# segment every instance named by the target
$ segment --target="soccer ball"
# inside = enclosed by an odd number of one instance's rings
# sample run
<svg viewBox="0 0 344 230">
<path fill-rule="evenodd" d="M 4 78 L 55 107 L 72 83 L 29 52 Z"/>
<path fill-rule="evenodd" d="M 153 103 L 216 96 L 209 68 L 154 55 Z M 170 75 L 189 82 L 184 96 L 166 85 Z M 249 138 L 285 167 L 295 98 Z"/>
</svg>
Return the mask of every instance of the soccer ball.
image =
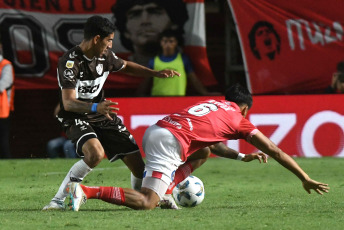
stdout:
<svg viewBox="0 0 344 230">
<path fill-rule="evenodd" d="M 190 175 L 176 186 L 173 191 L 173 196 L 177 204 L 178 204 L 184 207 L 194 207 L 198 205 L 203 201 L 205 194 L 203 182 L 198 178 L 195 176 Z"/>
</svg>

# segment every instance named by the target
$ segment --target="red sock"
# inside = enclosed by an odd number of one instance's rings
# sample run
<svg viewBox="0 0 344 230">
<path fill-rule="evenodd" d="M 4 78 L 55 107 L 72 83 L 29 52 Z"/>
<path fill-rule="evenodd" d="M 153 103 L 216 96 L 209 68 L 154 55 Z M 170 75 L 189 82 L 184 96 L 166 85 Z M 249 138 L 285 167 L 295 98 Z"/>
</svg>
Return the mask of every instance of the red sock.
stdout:
<svg viewBox="0 0 344 230">
<path fill-rule="evenodd" d="M 85 186 L 81 184 L 80 185 L 84 192 L 88 200 L 89 199 L 99 199 L 100 191 L 100 187 L 93 187 Z"/>
<path fill-rule="evenodd" d="M 125 202 L 125 198 L 123 188 L 117 187 L 102 187 L 102 186 L 98 188 L 100 188 L 100 192 L 99 199 L 100 199 L 106 202 L 114 204 L 121 205 Z"/>
<path fill-rule="evenodd" d="M 184 163 L 186 164 L 181 165 L 176 171 L 174 179 L 167 189 L 166 194 L 172 194 L 174 187 L 186 178 L 193 172 L 193 168 L 191 164 L 192 163 Z"/>
</svg>

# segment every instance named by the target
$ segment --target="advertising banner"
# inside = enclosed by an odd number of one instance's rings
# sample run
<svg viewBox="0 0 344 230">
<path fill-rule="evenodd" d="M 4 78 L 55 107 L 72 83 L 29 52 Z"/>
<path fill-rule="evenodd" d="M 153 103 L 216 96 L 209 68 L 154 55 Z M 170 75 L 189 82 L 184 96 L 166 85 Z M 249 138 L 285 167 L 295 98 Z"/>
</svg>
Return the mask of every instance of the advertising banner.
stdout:
<svg viewBox="0 0 344 230">
<path fill-rule="evenodd" d="M 23 0 L 17 1 L 5 0 L 0 2 L 0 33 L 3 45 L 3 56 L 13 62 L 16 78 L 15 84 L 17 89 L 42 89 L 57 88 L 56 70 L 58 59 L 64 52 L 81 42 L 83 37 L 83 26 L 89 16 L 100 15 L 107 18 L 116 24 L 117 28 L 112 50 L 120 57 L 134 61 L 140 64 L 147 65 L 150 58 L 157 54 L 158 42 L 158 36 L 164 29 L 178 29 L 184 37 L 184 51 L 190 58 L 196 73 L 204 85 L 215 85 L 216 81 L 210 68 L 207 57 L 205 39 L 205 23 L 204 0 L 147 0 L 143 1 L 133 0 L 114 0 L 110 1 L 90 0 L 73 1 L 69 0 Z M 114 74 L 108 78 L 105 88 L 135 88 L 143 79 L 118 74 Z"/>
<path fill-rule="evenodd" d="M 236 24 L 243 55 L 248 85 L 254 94 L 290 94 L 323 92 L 326 87 L 331 84 L 332 75 L 336 70 L 337 63 L 344 60 L 343 28 L 344 24 L 342 13 L 344 2 L 340 0 L 323 1 L 299 0 L 278 1 L 270 0 L 228 0 Z"/>
<path fill-rule="evenodd" d="M 253 105 L 246 117 L 262 132 L 284 151 L 291 156 L 302 157 L 316 157 L 331 156 L 344 157 L 344 106 L 339 106 L 344 99 L 344 95 L 309 95 L 305 96 L 254 96 L 253 101 Z M 118 102 L 120 110 L 118 114 L 122 119 L 124 123 L 133 135 L 136 141 L 141 148 L 144 131 L 151 125 L 155 123 L 166 115 L 176 112 L 199 101 L 207 99 L 209 97 L 173 97 L 163 98 L 159 97 L 157 98 L 110 98 L 110 100 Z M 258 150 L 243 140 L 232 140 L 225 143 L 232 148 L 244 153 L 251 153 Z M 223 99 L 223 97 L 214 97 L 214 99 Z"/>
</svg>

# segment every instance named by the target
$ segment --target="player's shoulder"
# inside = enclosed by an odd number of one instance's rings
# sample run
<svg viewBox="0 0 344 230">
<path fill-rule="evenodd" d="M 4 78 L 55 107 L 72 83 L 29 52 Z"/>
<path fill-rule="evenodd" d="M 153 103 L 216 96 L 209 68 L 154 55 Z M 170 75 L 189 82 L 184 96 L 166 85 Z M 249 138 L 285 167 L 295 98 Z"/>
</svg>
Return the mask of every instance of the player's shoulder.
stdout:
<svg viewBox="0 0 344 230">
<path fill-rule="evenodd" d="M 78 46 L 76 46 L 71 49 L 67 51 L 60 57 L 59 61 L 59 65 L 66 66 L 66 68 L 72 68 L 76 66 L 80 63 L 84 61 L 83 58 L 84 60 L 83 54 L 81 50 Z"/>
<path fill-rule="evenodd" d="M 121 58 L 117 56 L 115 52 L 111 50 L 107 50 L 107 51 L 103 56 L 104 59 L 112 59 L 121 60 Z"/>
</svg>

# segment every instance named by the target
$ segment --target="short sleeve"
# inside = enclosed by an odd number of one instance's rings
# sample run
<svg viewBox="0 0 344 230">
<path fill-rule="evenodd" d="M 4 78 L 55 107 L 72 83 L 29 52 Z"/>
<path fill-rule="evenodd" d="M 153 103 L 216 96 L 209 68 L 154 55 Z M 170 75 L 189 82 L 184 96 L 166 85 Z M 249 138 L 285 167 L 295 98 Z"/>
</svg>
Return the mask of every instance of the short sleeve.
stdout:
<svg viewBox="0 0 344 230">
<path fill-rule="evenodd" d="M 57 74 L 58 81 L 60 88 L 65 89 L 75 89 L 77 80 L 76 79 L 77 76 L 79 71 L 76 64 L 75 65 L 75 61 L 62 58 L 58 61 Z"/>
<path fill-rule="evenodd" d="M 238 132 L 241 138 L 248 140 L 254 135 L 258 132 L 258 130 L 251 122 L 244 118 L 243 117 L 239 125 Z"/>
<path fill-rule="evenodd" d="M 107 60 L 109 63 L 110 68 L 110 72 L 115 72 L 120 71 L 123 67 L 124 69 L 124 63 L 123 59 L 119 58 L 114 52 L 110 51 L 109 51 Z"/>
</svg>

